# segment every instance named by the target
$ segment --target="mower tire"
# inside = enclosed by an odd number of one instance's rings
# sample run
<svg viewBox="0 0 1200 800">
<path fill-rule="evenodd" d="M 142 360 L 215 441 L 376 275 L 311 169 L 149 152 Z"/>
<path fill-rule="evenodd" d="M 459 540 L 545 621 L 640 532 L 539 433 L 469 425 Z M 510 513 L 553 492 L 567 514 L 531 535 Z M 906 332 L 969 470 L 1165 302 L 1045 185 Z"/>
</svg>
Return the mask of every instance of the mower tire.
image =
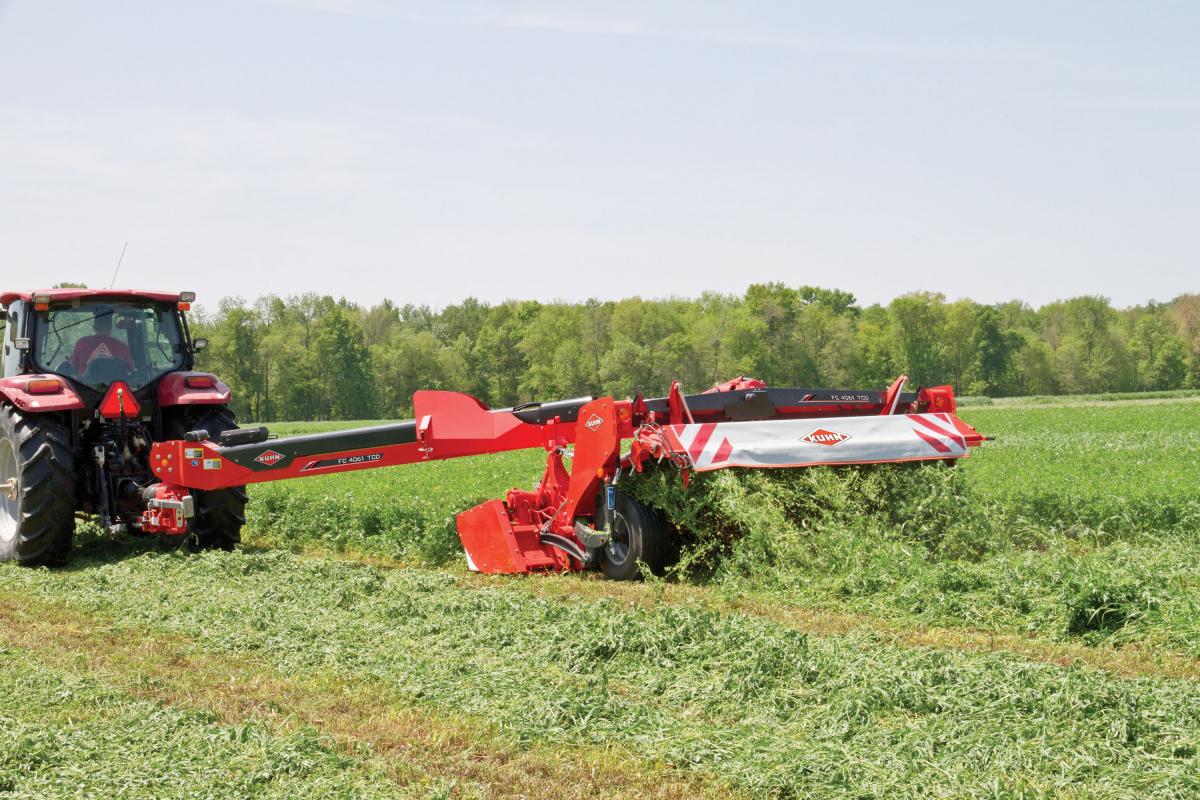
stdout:
<svg viewBox="0 0 1200 800">
<path fill-rule="evenodd" d="M 65 563 L 71 549 L 75 525 L 76 496 L 74 458 L 68 429 L 56 414 L 25 414 L 6 403 L 0 403 L 0 561 L 15 561 L 24 566 L 51 566 Z"/>
<path fill-rule="evenodd" d="M 618 492 L 616 496 L 613 527 L 610 543 L 594 551 L 598 558 L 601 570 L 607 577 L 617 580 L 632 580 L 640 575 L 640 564 L 644 564 L 653 574 L 661 574 L 669 559 L 671 552 L 671 531 L 657 512 L 646 506 L 629 494 Z M 605 530 L 604 507 L 602 497 L 596 504 L 597 530 Z"/>
<path fill-rule="evenodd" d="M 194 552 L 213 549 L 232 551 L 241 539 L 241 530 L 245 522 L 245 507 L 248 499 L 245 487 L 234 487 L 226 489 L 211 491 L 192 490 L 196 514 L 190 522 L 191 531 L 185 540 L 187 548 Z M 183 439 L 185 433 L 196 430 L 205 430 L 214 441 L 225 431 L 238 429 L 234 412 L 225 406 L 200 406 L 183 410 L 168 420 L 164 432 L 168 439 Z"/>
</svg>

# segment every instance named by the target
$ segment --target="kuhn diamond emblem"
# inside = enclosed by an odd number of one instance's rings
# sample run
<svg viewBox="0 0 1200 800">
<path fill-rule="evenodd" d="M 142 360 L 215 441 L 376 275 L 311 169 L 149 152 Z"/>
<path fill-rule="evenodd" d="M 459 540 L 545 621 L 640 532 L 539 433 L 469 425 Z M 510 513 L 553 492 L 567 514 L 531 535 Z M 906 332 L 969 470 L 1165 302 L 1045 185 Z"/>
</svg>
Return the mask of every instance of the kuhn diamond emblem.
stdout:
<svg viewBox="0 0 1200 800">
<path fill-rule="evenodd" d="M 831 447 L 839 444 L 851 438 L 849 435 L 823 428 L 818 428 L 801 438 L 801 441 L 806 443 Z"/>
<path fill-rule="evenodd" d="M 586 422 L 585 425 L 590 431 L 595 432 L 603 423 L 603 419 L 597 414 L 593 413 Z"/>
<path fill-rule="evenodd" d="M 267 450 L 257 456 L 254 460 L 265 465 L 272 465 L 284 458 L 283 454 L 277 452 L 272 450 Z"/>
</svg>

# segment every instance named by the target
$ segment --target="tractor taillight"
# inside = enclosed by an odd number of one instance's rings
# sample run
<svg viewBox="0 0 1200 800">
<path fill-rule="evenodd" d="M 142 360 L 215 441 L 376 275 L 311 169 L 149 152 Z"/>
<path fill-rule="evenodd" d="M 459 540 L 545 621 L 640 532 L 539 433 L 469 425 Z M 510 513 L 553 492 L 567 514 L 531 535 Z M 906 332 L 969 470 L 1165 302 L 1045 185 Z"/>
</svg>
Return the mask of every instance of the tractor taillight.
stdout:
<svg viewBox="0 0 1200 800">
<path fill-rule="evenodd" d="M 191 307 L 191 303 L 187 302 L 180 302 L 176 305 L 179 311 L 189 311 Z"/>
<path fill-rule="evenodd" d="M 187 376 L 184 381 L 186 387 L 194 389 L 208 389 L 215 387 L 215 381 L 212 376 L 204 375 Z"/>
<path fill-rule="evenodd" d="M 48 311 L 50 306 L 50 296 L 47 294 L 34 294 L 33 297 L 34 307 L 35 311 Z"/>
<path fill-rule="evenodd" d="M 27 382 L 25 389 L 28 394 L 56 394 L 63 390 L 63 383 L 57 379 L 35 379 Z"/>
</svg>

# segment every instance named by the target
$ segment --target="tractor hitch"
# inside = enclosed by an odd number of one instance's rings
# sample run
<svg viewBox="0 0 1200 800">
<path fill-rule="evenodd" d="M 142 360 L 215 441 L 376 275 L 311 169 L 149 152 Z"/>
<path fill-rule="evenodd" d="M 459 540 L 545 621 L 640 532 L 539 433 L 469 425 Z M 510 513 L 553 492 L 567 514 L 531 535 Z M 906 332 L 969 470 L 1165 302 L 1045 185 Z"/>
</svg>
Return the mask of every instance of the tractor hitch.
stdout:
<svg viewBox="0 0 1200 800">
<path fill-rule="evenodd" d="M 154 484 L 144 489 L 142 493 L 146 506 L 140 521 L 140 530 L 145 533 L 156 533 L 168 535 L 182 535 L 188 533 L 188 520 L 195 516 L 193 497 L 186 488 L 162 484 Z"/>
</svg>

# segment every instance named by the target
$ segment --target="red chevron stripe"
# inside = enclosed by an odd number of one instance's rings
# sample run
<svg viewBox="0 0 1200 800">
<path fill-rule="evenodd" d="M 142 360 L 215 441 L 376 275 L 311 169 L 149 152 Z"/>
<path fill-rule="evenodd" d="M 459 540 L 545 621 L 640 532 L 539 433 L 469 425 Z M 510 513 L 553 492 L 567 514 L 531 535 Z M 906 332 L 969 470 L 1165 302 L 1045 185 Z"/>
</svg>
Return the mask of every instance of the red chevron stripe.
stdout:
<svg viewBox="0 0 1200 800">
<path fill-rule="evenodd" d="M 713 459 L 712 463 L 716 464 L 721 463 L 728 459 L 732 452 L 733 447 L 728 438 L 724 438 Z"/>
<path fill-rule="evenodd" d="M 946 454 L 950 453 L 950 448 L 942 442 L 914 427 L 913 432 L 919 437 L 940 453 Z"/>
<path fill-rule="evenodd" d="M 702 453 L 716 426 L 716 423 L 708 423 L 701 425 L 689 449 L 689 456 L 691 457 L 693 464 L 697 461 Z"/>
<path fill-rule="evenodd" d="M 915 415 L 913 421 L 921 424 L 938 434 L 954 441 L 961 449 L 965 450 L 966 446 L 965 442 L 957 432 L 948 431 L 937 425 L 923 416 Z"/>
</svg>

